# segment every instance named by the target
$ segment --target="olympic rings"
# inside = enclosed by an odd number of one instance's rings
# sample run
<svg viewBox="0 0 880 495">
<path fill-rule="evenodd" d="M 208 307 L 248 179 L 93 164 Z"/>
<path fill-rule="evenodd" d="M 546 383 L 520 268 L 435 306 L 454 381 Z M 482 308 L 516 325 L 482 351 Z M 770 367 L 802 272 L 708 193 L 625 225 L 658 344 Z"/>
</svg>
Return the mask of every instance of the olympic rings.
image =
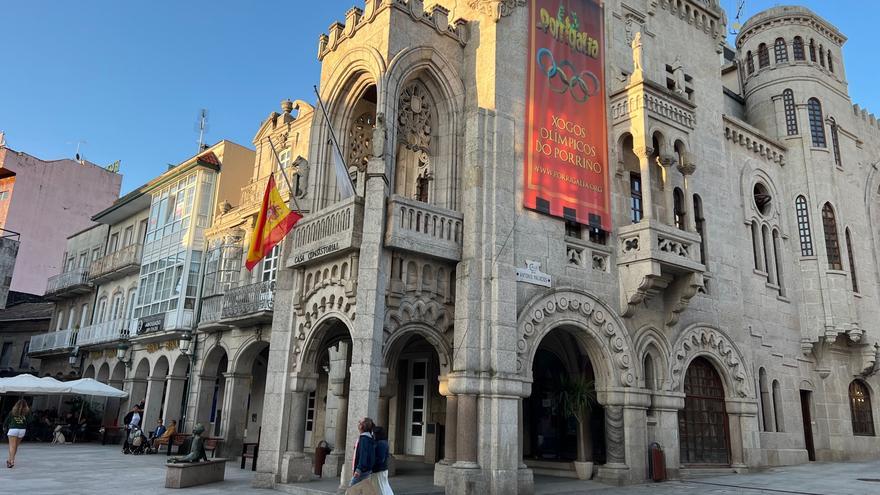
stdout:
<svg viewBox="0 0 880 495">
<path fill-rule="evenodd" d="M 537 51 L 536 59 L 538 67 L 550 82 L 550 91 L 560 94 L 570 93 L 572 98 L 579 103 L 585 103 L 589 98 L 598 94 L 600 90 L 600 84 L 597 76 L 587 69 L 578 74 L 573 64 L 566 59 L 557 64 L 551 51 L 547 48 L 542 48 Z M 553 86 L 553 80 L 557 75 L 562 85 Z M 549 66 L 544 64 L 549 62 Z M 589 82 L 593 84 L 591 88 Z"/>
</svg>

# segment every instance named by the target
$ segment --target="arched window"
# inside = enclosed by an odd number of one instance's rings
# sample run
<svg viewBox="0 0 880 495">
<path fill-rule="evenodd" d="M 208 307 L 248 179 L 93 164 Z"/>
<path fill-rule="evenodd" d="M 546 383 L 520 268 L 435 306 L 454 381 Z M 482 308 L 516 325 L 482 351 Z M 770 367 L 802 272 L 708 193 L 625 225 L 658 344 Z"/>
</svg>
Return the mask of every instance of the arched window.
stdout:
<svg viewBox="0 0 880 495">
<path fill-rule="evenodd" d="M 788 62 L 789 60 L 786 42 L 782 37 L 775 39 L 774 49 L 775 55 L 775 63 L 780 64 L 778 63 Z"/>
<path fill-rule="evenodd" d="M 758 49 L 758 54 L 759 68 L 763 68 L 768 67 L 770 63 L 769 60 L 769 51 L 767 45 L 761 42 Z"/>
<path fill-rule="evenodd" d="M 803 40 L 800 36 L 796 36 L 793 41 L 793 52 L 794 60 L 801 61 L 805 60 L 804 44 Z"/>
<path fill-rule="evenodd" d="M 774 409 L 774 414 L 776 429 L 777 432 L 783 432 L 784 428 L 782 410 L 782 401 L 780 388 L 778 380 L 774 380 L 772 384 L 772 389 Z"/>
<path fill-rule="evenodd" d="M 832 143 L 832 146 L 835 163 L 838 167 L 842 167 L 842 162 L 840 149 L 839 144 L 838 126 L 835 119 L 833 117 L 829 117 L 830 130 Z"/>
<path fill-rule="evenodd" d="M 676 187 L 673 192 L 673 198 L 674 202 L 673 209 L 675 226 L 679 229 L 683 230 L 686 228 L 685 223 L 685 217 L 684 196 L 682 190 Z"/>
<path fill-rule="evenodd" d="M 810 60 L 814 63 L 817 62 L 815 40 L 811 39 L 809 45 Z"/>
<path fill-rule="evenodd" d="M 836 270 L 842 270 L 840 250 L 835 215 L 830 203 L 826 203 L 823 207 L 822 214 L 826 250 L 828 258 L 829 269 Z"/>
<path fill-rule="evenodd" d="M 705 265 L 707 258 L 707 243 L 705 227 L 705 220 L 703 212 L 701 196 L 694 194 L 693 199 L 695 227 L 697 232 L 701 237 L 701 263 Z"/>
<path fill-rule="evenodd" d="M 642 185 L 640 173 L 635 172 L 631 172 L 630 177 L 630 215 L 632 223 L 639 223 L 643 216 L 643 208 Z"/>
<path fill-rule="evenodd" d="M 866 385 L 858 380 L 854 380 L 849 387 L 849 396 L 852 419 L 852 427 L 854 435 L 869 436 L 874 436 L 875 434 L 871 404 L 870 392 Z"/>
<path fill-rule="evenodd" d="M 398 97 L 397 136 L 397 161 L 395 173 L 395 193 L 408 198 L 423 202 L 435 201 L 430 182 L 434 178 L 438 164 L 436 157 L 437 109 L 432 96 L 427 87 L 419 80 L 414 80 L 405 85 Z"/>
<path fill-rule="evenodd" d="M 656 387 L 655 374 L 654 370 L 653 359 L 650 354 L 646 354 L 644 359 L 645 381 L 645 387 L 650 390 L 654 390 Z"/>
<path fill-rule="evenodd" d="M 832 59 L 832 54 L 831 50 L 827 50 L 827 57 L 828 67 L 829 71 L 833 73 L 834 71 Z"/>
<path fill-rule="evenodd" d="M 772 232 L 772 239 L 773 253 L 776 271 L 776 282 L 779 287 L 779 292 L 780 296 L 785 296 L 784 277 L 784 270 L 782 254 L 782 246 L 779 231 L 775 228 Z"/>
<path fill-rule="evenodd" d="M 65 321 L 64 316 L 64 310 L 57 312 L 56 331 L 61 331 Z"/>
<path fill-rule="evenodd" d="M 775 430 L 775 422 L 773 419 L 771 396 L 766 370 L 762 366 L 759 370 L 759 387 L 761 411 L 761 420 L 762 431 L 767 431 L 771 432 Z"/>
<path fill-rule="evenodd" d="M 855 262 L 854 257 L 853 245 L 851 236 L 851 232 L 848 227 L 845 231 L 845 237 L 848 257 L 852 288 L 853 292 L 858 293 L 859 291 Z"/>
<path fill-rule="evenodd" d="M 825 68 L 825 52 L 824 48 L 822 44 L 820 44 L 818 49 L 819 53 L 819 57 L 820 65 Z"/>
<path fill-rule="evenodd" d="M 746 55 L 747 73 L 750 75 L 754 73 L 755 69 L 753 55 L 751 51 L 748 51 Z"/>
<path fill-rule="evenodd" d="M 801 256 L 812 256 L 814 255 L 807 202 L 804 196 L 798 196 L 796 199 L 796 215 L 800 240 Z"/>
<path fill-rule="evenodd" d="M 808 100 L 808 112 L 810 124 L 810 129 L 812 140 L 812 144 L 814 147 L 823 148 L 827 147 L 821 103 L 815 97 Z"/>
<path fill-rule="evenodd" d="M 753 245 L 754 268 L 759 271 L 764 271 L 763 258 L 763 251 L 761 234 L 759 225 L 757 220 L 753 220 L 751 225 Z"/>
<path fill-rule="evenodd" d="M 787 136 L 798 135 L 798 124 L 793 92 L 790 88 L 783 91 L 784 115 L 785 113 Z"/>
</svg>

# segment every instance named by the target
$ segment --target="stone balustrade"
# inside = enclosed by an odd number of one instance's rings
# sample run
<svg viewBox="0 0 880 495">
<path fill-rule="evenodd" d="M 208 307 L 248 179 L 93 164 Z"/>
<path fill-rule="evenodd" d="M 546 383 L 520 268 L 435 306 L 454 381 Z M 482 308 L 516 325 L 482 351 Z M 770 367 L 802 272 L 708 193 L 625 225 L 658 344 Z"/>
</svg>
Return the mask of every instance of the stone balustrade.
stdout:
<svg viewBox="0 0 880 495">
<path fill-rule="evenodd" d="M 386 246 L 453 261 L 461 261 L 463 229 L 463 215 L 455 211 L 395 195 L 389 199 L 385 242 Z"/>
<path fill-rule="evenodd" d="M 361 242 L 364 210 L 362 197 L 353 196 L 323 209 L 310 214 L 298 223 L 291 233 L 291 250 L 286 262 L 288 267 L 292 267 L 305 265 L 330 255 L 336 255 L 358 249 Z"/>
</svg>

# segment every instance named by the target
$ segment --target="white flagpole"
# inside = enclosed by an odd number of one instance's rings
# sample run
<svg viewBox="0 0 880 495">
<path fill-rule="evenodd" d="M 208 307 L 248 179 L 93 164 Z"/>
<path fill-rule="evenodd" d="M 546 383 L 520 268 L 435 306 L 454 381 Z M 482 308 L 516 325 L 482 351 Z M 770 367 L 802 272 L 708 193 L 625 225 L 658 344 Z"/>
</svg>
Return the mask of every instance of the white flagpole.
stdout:
<svg viewBox="0 0 880 495">
<path fill-rule="evenodd" d="M 328 127 L 330 134 L 331 140 L 334 146 L 335 154 L 333 158 L 336 171 L 337 184 L 340 194 L 344 199 L 355 195 L 354 188 L 351 178 L 348 173 L 341 150 L 337 140 L 326 109 L 315 85 L 313 87 L 314 91 Z"/>
</svg>

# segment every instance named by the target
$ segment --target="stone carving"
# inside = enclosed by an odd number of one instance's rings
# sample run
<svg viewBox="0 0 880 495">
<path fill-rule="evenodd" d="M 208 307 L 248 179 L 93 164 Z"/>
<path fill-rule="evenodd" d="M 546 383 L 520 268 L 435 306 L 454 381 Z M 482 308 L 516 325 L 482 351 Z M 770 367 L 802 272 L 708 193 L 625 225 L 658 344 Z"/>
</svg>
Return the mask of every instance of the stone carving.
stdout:
<svg viewBox="0 0 880 495">
<path fill-rule="evenodd" d="M 621 464 L 625 463 L 625 440 L 624 417 L 623 407 L 618 405 L 610 405 L 604 407 L 605 413 L 605 426 L 607 453 L 607 463 L 612 464 Z"/>
<path fill-rule="evenodd" d="M 679 56 L 677 56 L 672 66 L 673 72 L 674 92 L 680 95 L 685 95 L 685 76 L 683 66 Z"/>
<path fill-rule="evenodd" d="M 308 185 L 310 170 L 310 163 L 304 158 L 299 155 L 293 163 L 293 172 L 296 176 L 295 187 L 296 187 L 295 196 L 298 200 L 306 197 L 308 189 Z"/>
<path fill-rule="evenodd" d="M 200 423 L 197 423 L 193 429 L 193 435 L 190 453 L 182 457 L 172 457 L 167 460 L 167 463 L 175 464 L 176 463 L 194 463 L 208 460 L 204 446 L 204 439 L 201 437 L 205 430 L 204 426 Z"/>
<path fill-rule="evenodd" d="M 316 323 L 330 315 L 337 315 L 342 319 L 346 319 L 350 322 L 354 322 L 356 316 L 355 311 L 356 292 L 353 284 L 328 275 L 327 270 L 324 270 L 324 277 L 319 282 L 316 275 L 314 285 L 304 288 L 305 293 L 300 297 L 295 299 L 294 309 L 296 310 L 298 323 L 291 346 L 292 362 L 292 368 L 297 371 L 304 362 L 309 362 L 313 364 L 319 350 L 317 345 L 313 345 L 315 340 Z M 316 273 L 323 273 L 319 268 Z"/>
<path fill-rule="evenodd" d="M 658 236 L 658 247 L 661 252 L 665 252 L 687 258 L 689 258 L 689 244 L 672 239 L 670 239 Z"/>
<path fill-rule="evenodd" d="M 497 22 L 503 17 L 509 16 L 516 7 L 526 5 L 526 0 L 468 0 L 468 5 L 472 8 L 484 14 L 493 18 Z"/>
<path fill-rule="evenodd" d="M 373 134 L 372 149 L 373 157 L 378 158 L 383 157 L 385 152 L 386 132 L 386 124 L 384 114 L 385 113 L 379 112 L 376 117 L 372 133 Z"/>
<path fill-rule="evenodd" d="M 643 48 L 642 43 L 642 34 L 640 30 L 634 34 L 631 44 L 633 59 L 633 75 L 641 75 L 643 69 L 642 60 L 642 52 Z"/>
<path fill-rule="evenodd" d="M 232 210 L 232 205 L 226 200 L 224 200 L 218 203 L 218 213 L 221 215 L 225 214 Z"/>
<path fill-rule="evenodd" d="M 353 122 L 349 131 L 349 145 L 347 163 L 350 167 L 356 167 L 358 171 L 365 172 L 367 163 L 369 157 L 373 155 L 374 149 L 371 143 L 373 136 L 373 127 L 376 122 L 376 118 L 374 114 L 368 112 L 362 114 Z"/>
<path fill-rule="evenodd" d="M 426 164 L 430 150 L 434 108 L 426 89 L 420 82 L 412 82 L 401 92 L 398 109 L 398 131 L 400 143 L 409 150 L 419 153 L 420 164 Z"/>
<path fill-rule="evenodd" d="M 673 391 L 678 391 L 682 386 L 686 367 L 695 356 L 708 354 L 713 356 L 716 362 L 721 364 L 724 369 L 718 370 L 729 378 L 725 382 L 733 387 L 733 390 L 727 390 L 727 394 L 741 398 L 751 397 L 748 379 L 742 356 L 734 344 L 720 331 L 712 328 L 704 327 L 693 327 L 682 334 L 673 348 L 670 374 Z"/>
<path fill-rule="evenodd" d="M 520 338 L 517 343 L 517 373 L 527 374 L 531 371 L 527 365 L 544 335 L 557 326 L 556 320 L 575 321 L 581 322 L 581 327 L 601 349 L 602 354 L 612 372 L 612 385 L 628 387 L 635 386 L 636 382 L 633 366 L 633 355 L 628 333 L 599 301 L 585 293 L 569 289 L 551 292 L 530 303 L 519 315 Z"/>
</svg>

